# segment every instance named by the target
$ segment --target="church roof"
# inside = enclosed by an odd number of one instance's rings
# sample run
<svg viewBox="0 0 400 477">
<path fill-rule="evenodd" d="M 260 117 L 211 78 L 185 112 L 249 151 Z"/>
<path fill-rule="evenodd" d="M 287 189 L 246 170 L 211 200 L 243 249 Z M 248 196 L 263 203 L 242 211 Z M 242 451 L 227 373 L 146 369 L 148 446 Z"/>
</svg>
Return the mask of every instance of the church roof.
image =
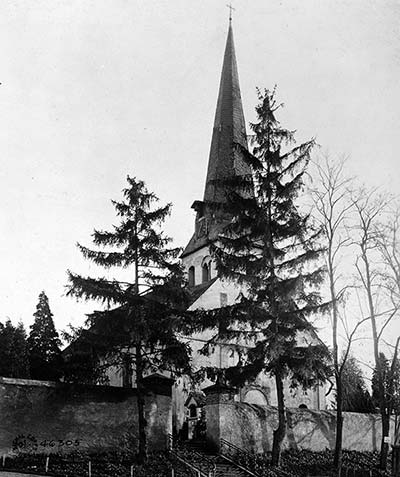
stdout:
<svg viewBox="0 0 400 477">
<path fill-rule="evenodd" d="M 204 283 L 188 288 L 189 298 L 188 308 L 202 296 L 211 286 L 218 278 L 219 277 L 214 277 L 214 278 Z"/>
<path fill-rule="evenodd" d="M 212 136 L 204 196 L 204 201 L 223 202 L 225 194 L 223 185 L 213 183 L 213 181 L 227 179 L 231 177 L 250 173 L 250 168 L 243 160 L 239 151 L 234 150 L 234 143 L 238 143 L 247 148 L 247 140 L 245 122 L 242 104 L 232 27 L 230 23 L 224 56 Z"/>
<path fill-rule="evenodd" d="M 203 201 L 195 201 L 192 207 L 197 211 L 197 219 L 204 215 L 207 216 L 207 203 L 224 202 L 226 191 L 223 181 L 239 175 L 251 174 L 250 168 L 242 158 L 241 152 L 235 149 L 234 144 L 238 143 L 247 149 L 247 140 L 245 123 L 240 90 L 232 27 L 230 22 L 225 50 L 214 122 Z M 207 217 L 207 229 L 205 233 L 195 233 L 192 237 L 181 256 L 183 257 L 203 247 L 217 238 L 225 224 L 214 217 Z"/>
<path fill-rule="evenodd" d="M 191 403 L 192 400 L 196 405 L 197 403 L 197 407 L 202 407 L 204 406 L 206 402 L 206 398 L 205 394 L 201 391 L 192 391 L 189 395 L 184 404 L 185 407 L 188 407 Z"/>
</svg>

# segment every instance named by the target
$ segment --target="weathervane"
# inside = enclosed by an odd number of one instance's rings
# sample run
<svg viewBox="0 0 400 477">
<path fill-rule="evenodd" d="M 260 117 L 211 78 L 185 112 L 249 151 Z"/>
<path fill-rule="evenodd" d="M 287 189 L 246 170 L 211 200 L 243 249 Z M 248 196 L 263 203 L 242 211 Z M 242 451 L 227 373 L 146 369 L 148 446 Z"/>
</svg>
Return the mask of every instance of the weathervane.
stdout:
<svg viewBox="0 0 400 477">
<path fill-rule="evenodd" d="M 231 3 L 228 5 L 229 4 L 225 5 L 229 8 L 230 12 L 229 17 L 229 21 L 231 24 L 232 20 L 232 11 L 233 11 L 237 10 L 233 7 L 232 8 L 232 3 Z"/>
</svg>

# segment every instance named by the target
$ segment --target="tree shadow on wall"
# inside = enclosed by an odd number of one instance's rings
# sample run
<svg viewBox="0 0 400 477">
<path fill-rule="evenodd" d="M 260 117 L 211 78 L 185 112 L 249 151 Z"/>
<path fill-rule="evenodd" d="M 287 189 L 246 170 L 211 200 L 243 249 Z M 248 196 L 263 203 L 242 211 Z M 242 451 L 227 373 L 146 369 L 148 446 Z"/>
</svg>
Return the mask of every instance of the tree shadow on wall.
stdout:
<svg viewBox="0 0 400 477">
<path fill-rule="evenodd" d="M 350 423 L 353 419 L 357 419 L 359 422 L 357 426 L 357 432 L 352 433 L 350 432 L 343 433 L 344 441 L 344 448 L 354 449 L 361 444 L 364 448 L 366 446 L 360 443 L 366 443 L 369 449 L 376 451 L 380 446 L 380 435 L 378 435 L 378 431 L 381 427 L 380 417 L 375 414 L 362 414 L 364 419 L 360 421 L 360 414 L 356 413 L 346 412 L 344 414 L 344 418 L 346 421 L 346 416 Z"/>
<path fill-rule="evenodd" d="M 308 410 L 301 410 L 293 409 L 286 412 L 287 420 L 287 432 L 286 437 L 289 449 L 297 449 L 300 447 L 310 447 L 310 443 L 315 435 L 320 432 L 326 440 L 330 449 L 334 449 L 335 445 L 336 419 L 334 415 L 328 412 L 321 411 L 315 412 Z M 321 437 L 315 437 L 320 441 Z"/>
<path fill-rule="evenodd" d="M 257 404 L 243 403 L 237 403 L 241 409 L 243 416 L 248 422 L 248 429 L 251 429 L 250 421 L 248 417 L 249 414 L 254 414 L 257 418 L 255 422 L 258 422 L 260 426 L 261 442 L 259 441 L 258 437 L 254 432 L 250 432 L 249 437 L 249 441 L 251 448 L 255 453 L 259 453 L 261 447 L 261 451 L 264 452 L 272 449 L 270 441 L 270 432 L 267 425 L 269 420 L 268 414 L 270 414 L 270 408 L 265 406 L 261 406 Z"/>
<path fill-rule="evenodd" d="M 294 425 L 293 421 L 292 414 L 291 412 L 287 410 L 286 413 L 287 425 L 286 438 L 288 442 L 288 445 L 289 449 L 294 450 L 298 450 L 298 446 L 295 438 L 293 428 L 294 430 Z"/>
</svg>

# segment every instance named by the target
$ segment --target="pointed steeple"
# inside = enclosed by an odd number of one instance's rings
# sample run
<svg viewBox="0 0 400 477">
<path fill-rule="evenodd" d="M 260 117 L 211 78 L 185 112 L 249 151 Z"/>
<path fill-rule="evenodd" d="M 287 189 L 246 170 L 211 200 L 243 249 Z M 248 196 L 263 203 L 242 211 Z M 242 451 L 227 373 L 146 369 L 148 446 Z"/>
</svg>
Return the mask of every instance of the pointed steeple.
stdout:
<svg viewBox="0 0 400 477">
<path fill-rule="evenodd" d="M 224 57 L 212 137 L 204 196 L 204 202 L 210 201 L 223 202 L 225 195 L 222 184 L 216 184 L 212 181 L 228 179 L 233 176 L 245 174 L 250 172 L 249 167 L 244 162 L 239 152 L 234 150 L 233 143 L 239 143 L 243 146 L 247 147 L 246 131 L 239 82 L 231 21 L 230 22 Z"/>
<path fill-rule="evenodd" d="M 231 16 L 225 50 L 213 129 L 203 201 L 195 201 L 192 207 L 197 211 L 195 232 L 189 243 L 182 254 L 183 257 L 204 246 L 210 241 L 215 240 L 226 223 L 226 217 L 218 217 L 208 209 L 207 203 L 214 202 L 225 202 L 226 192 L 223 181 L 238 175 L 250 174 L 250 168 L 244 161 L 240 152 L 235 148 L 234 144 L 238 143 L 247 148 L 247 140 L 244 116 L 241 97 L 231 21 Z"/>
</svg>

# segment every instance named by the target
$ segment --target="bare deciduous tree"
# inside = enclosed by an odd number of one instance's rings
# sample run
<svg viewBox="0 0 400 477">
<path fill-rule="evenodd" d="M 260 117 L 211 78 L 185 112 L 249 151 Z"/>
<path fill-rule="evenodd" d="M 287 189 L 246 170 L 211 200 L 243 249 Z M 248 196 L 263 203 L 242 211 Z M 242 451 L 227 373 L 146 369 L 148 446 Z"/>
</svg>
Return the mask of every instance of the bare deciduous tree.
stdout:
<svg viewBox="0 0 400 477">
<path fill-rule="evenodd" d="M 347 178 L 344 171 L 345 159 L 333 161 L 326 156 L 316 164 L 316 176 L 318 183 L 312 192 L 316 219 L 320 224 L 324 232 L 327 247 L 326 258 L 330 299 L 332 304 L 331 313 L 332 337 L 332 348 L 336 390 L 336 436 L 334 462 L 338 477 L 341 475 L 342 457 L 343 416 L 342 412 L 343 402 L 342 373 L 349 355 L 351 344 L 360 323 L 350 332 L 346 326 L 347 345 L 340 360 L 339 358 L 338 329 L 340 322 L 339 303 L 346 288 L 339 288 L 340 264 L 343 250 L 350 242 L 345 226 L 350 210 L 354 207 L 350 198 L 349 186 L 352 182 L 352 178 Z"/>
<path fill-rule="evenodd" d="M 394 309 L 400 309 L 400 204 L 396 204 L 389 212 L 385 224 L 381 225 L 377 232 L 377 236 L 376 241 L 384 268 L 381 273 L 382 283 L 387 292 Z"/>
<path fill-rule="evenodd" d="M 398 317 L 398 313 L 400 309 L 400 204 L 396 203 L 391 207 L 385 224 L 379 228 L 377 235 L 377 245 L 384 268 L 381 273 L 382 285 L 385 289 L 392 306 L 393 312 Z M 394 345 L 388 344 L 389 348 L 393 348 L 392 358 L 386 378 L 386 398 L 390 414 L 393 408 L 398 408 L 399 404 L 398 387 L 399 389 L 398 376 L 398 356 L 400 340 L 398 335 Z"/>
<path fill-rule="evenodd" d="M 365 294 L 369 318 L 371 325 L 372 336 L 379 402 L 379 406 L 382 422 L 382 434 L 380 460 L 380 469 L 386 469 L 389 446 L 390 416 L 392 409 L 385 392 L 385 385 L 380 356 L 380 347 L 384 331 L 397 314 L 397 306 L 392 306 L 384 311 L 380 311 L 380 307 L 387 302 L 388 281 L 382 280 L 383 276 L 389 277 L 390 271 L 390 261 L 394 258 L 391 253 L 390 236 L 385 233 L 385 228 L 382 224 L 382 220 L 388 209 L 389 198 L 378 194 L 376 190 L 369 191 L 362 188 L 353 200 L 356 213 L 356 228 L 357 237 L 354 241 L 360 251 L 356 261 L 356 266 L 362 289 Z M 394 293 L 388 293 L 392 300 Z"/>
</svg>

